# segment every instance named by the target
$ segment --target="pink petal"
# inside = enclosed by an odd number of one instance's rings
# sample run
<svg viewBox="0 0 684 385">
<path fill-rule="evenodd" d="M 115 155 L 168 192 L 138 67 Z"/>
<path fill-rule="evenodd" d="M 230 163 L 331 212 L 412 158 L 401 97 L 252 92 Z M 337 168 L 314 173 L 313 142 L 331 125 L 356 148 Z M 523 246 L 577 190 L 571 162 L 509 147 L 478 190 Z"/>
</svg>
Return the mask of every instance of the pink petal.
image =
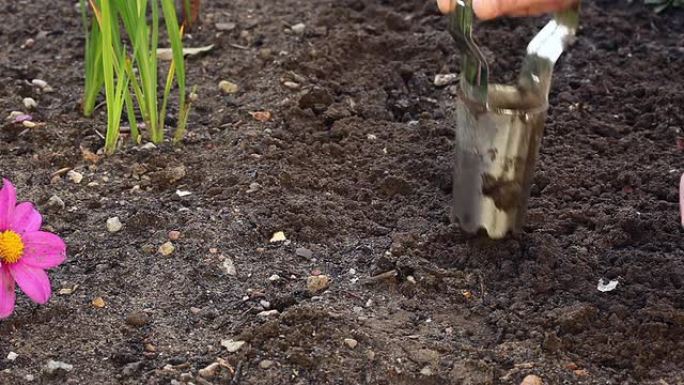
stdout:
<svg viewBox="0 0 684 385">
<path fill-rule="evenodd" d="M 0 190 L 0 231 L 6 230 L 9 226 L 10 221 L 13 214 L 16 203 L 16 192 L 14 187 L 9 180 L 3 178 L 3 186 Z"/>
<path fill-rule="evenodd" d="M 51 296 L 51 288 L 48 276 L 44 270 L 27 265 L 20 260 L 19 262 L 9 265 L 8 266 L 10 273 L 18 285 L 26 295 L 34 301 L 40 304 L 45 304 Z"/>
<path fill-rule="evenodd" d="M 47 269 L 55 267 L 62 263 L 66 258 L 66 246 L 62 239 L 56 235 L 48 232 L 38 231 L 25 233 L 21 236 L 24 243 L 24 251 L 21 262 L 36 268 Z"/>
<path fill-rule="evenodd" d="M 21 234 L 38 231 L 40 229 L 42 222 L 42 218 L 38 211 L 34 207 L 32 203 L 28 202 L 23 202 L 16 206 L 9 224 L 9 228 Z"/>
<path fill-rule="evenodd" d="M 0 266 L 0 319 L 6 318 L 10 316 L 13 312 L 15 305 L 15 287 L 14 280 L 9 273 L 6 266 Z"/>
</svg>

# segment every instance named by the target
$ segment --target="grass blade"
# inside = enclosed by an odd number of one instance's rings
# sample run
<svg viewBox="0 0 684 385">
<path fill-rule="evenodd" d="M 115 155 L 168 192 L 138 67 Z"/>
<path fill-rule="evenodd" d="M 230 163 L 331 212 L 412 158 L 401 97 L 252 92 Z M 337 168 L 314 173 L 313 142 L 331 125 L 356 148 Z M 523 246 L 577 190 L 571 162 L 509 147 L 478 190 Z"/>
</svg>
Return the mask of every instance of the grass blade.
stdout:
<svg viewBox="0 0 684 385">
<path fill-rule="evenodd" d="M 182 112 L 186 107 L 186 90 L 185 67 L 182 42 L 182 35 L 183 29 L 179 27 L 178 21 L 173 0 L 161 0 L 163 14 L 166 27 L 172 50 L 173 58 L 172 64 L 174 64 L 179 93 L 179 111 L 181 112 L 178 121 L 178 125 L 174 134 L 174 142 L 179 141 L 184 136 L 186 128 L 187 118 Z"/>
</svg>

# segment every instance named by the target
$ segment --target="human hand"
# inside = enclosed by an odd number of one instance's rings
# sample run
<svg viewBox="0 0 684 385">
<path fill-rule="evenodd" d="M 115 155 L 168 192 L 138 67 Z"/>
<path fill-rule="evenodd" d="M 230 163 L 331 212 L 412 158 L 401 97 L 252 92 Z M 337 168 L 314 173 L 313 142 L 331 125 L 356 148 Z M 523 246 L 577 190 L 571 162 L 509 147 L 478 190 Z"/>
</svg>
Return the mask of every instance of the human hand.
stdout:
<svg viewBox="0 0 684 385">
<path fill-rule="evenodd" d="M 576 3 L 578 0 L 473 0 L 473 9 L 475 14 L 478 18 L 486 20 L 496 18 L 502 16 L 522 16 L 537 15 L 545 13 L 563 10 Z M 453 10 L 457 0 L 437 0 L 440 11 L 447 13 Z"/>
</svg>

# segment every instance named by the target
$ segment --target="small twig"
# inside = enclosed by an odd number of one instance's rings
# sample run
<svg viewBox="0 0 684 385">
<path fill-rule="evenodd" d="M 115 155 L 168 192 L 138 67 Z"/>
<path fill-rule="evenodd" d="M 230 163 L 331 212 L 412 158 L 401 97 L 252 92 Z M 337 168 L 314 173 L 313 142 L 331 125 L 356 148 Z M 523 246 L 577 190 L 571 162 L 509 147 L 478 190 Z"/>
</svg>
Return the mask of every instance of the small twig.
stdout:
<svg viewBox="0 0 684 385">
<path fill-rule="evenodd" d="M 97 129 L 93 128 L 92 130 L 94 131 L 96 135 L 100 137 L 101 139 L 105 140 L 105 136 L 100 133 Z"/>
<path fill-rule="evenodd" d="M 106 105 L 106 101 L 104 101 L 98 104 L 93 108 L 93 112 L 97 110 Z"/>
<path fill-rule="evenodd" d="M 239 361 L 237 365 L 232 379 L 230 383 L 230 385 L 236 385 L 239 383 L 241 375 L 243 363 L 243 361 Z"/>
<path fill-rule="evenodd" d="M 486 293 L 485 292 L 484 279 L 481 273 L 478 273 L 479 283 L 480 283 L 481 297 L 481 302 L 483 305 L 485 301 L 485 297 Z"/>
<path fill-rule="evenodd" d="M 346 290 L 340 290 L 340 292 L 344 294 L 360 300 L 361 300 L 365 299 L 363 297 L 359 295 Z"/>
<path fill-rule="evenodd" d="M 73 168 L 70 167 L 65 167 L 56 171 L 51 174 L 51 177 L 60 176 L 64 175 L 65 174 Z"/>
<path fill-rule="evenodd" d="M 250 48 L 247 46 L 240 45 L 233 43 L 232 43 L 228 45 L 234 48 L 245 50 L 247 50 Z"/>
<path fill-rule="evenodd" d="M 395 278 L 398 276 L 398 271 L 395 269 L 367 278 L 362 281 L 362 284 L 367 285 L 371 284 L 388 279 Z"/>
</svg>

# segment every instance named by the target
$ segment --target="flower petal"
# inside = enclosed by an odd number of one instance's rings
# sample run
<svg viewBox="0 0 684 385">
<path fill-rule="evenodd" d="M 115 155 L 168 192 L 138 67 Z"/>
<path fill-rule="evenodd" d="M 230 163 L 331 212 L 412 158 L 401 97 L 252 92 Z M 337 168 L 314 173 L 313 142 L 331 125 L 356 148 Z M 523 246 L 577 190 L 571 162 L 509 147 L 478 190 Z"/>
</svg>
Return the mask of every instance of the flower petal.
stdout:
<svg viewBox="0 0 684 385">
<path fill-rule="evenodd" d="M 0 190 L 0 231 L 6 230 L 9 226 L 10 221 L 13 214 L 16 203 L 16 191 L 14 187 L 9 180 L 3 178 L 3 186 Z"/>
<path fill-rule="evenodd" d="M 20 234 L 37 231 L 40 229 L 42 222 L 42 218 L 39 212 L 36 210 L 31 202 L 23 202 L 16 206 L 13 214 L 8 225 L 10 229 L 15 231 Z"/>
<path fill-rule="evenodd" d="M 21 238 L 24 243 L 24 251 L 21 262 L 36 268 L 47 269 L 55 267 L 62 263 L 66 258 L 66 246 L 62 239 L 56 235 L 48 232 L 40 231 L 35 231 L 22 234 Z"/>
<path fill-rule="evenodd" d="M 13 312 L 15 305 L 15 287 L 14 280 L 9 273 L 6 266 L 0 266 L 0 319 L 6 318 L 10 316 Z"/>
<path fill-rule="evenodd" d="M 19 262 L 9 265 L 8 266 L 10 273 L 18 285 L 26 295 L 34 301 L 40 304 L 45 304 L 51 296 L 51 288 L 48 276 L 44 270 L 27 265 L 20 260 Z"/>
</svg>

